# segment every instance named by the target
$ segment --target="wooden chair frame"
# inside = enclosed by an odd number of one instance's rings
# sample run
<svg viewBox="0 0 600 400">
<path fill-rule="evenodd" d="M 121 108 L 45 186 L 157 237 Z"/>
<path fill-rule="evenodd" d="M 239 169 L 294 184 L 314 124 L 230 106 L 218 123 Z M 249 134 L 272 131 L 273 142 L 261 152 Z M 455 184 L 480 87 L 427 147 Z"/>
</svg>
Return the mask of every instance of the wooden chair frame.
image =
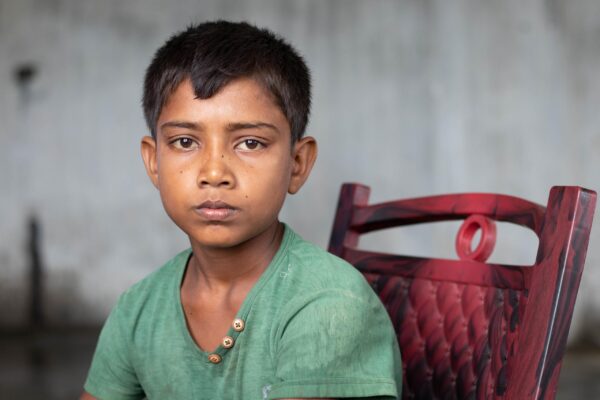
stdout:
<svg viewBox="0 0 600 400">
<path fill-rule="evenodd" d="M 363 273 L 385 305 L 395 326 L 402 354 L 404 372 L 403 399 L 554 399 L 576 297 L 583 269 L 597 193 L 578 187 L 552 187 L 546 207 L 512 196 L 476 193 L 433 196 L 368 205 L 369 187 L 358 184 L 343 184 L 329 246 L 331 252 L 347 260 Z M 376 230 L 419 223 L 464 219 L 479 225 L 488 244 L 471 252 L 463 251 L 459 260 L 422 258 L 363 251 L 357 248 L 359 235 Z M 511 222 L 531 229 L 540 238 L 536 260 L 533 266 L 513 266 L 485 263 L 494 239 L 493 221 Z M 456 241 L 470 241 L 463 231 Z M 463 226 L 468 233 L 472 238 L 473 229 Z M 475 215 L 476 221 L 468 219 Z"/>
</svg>

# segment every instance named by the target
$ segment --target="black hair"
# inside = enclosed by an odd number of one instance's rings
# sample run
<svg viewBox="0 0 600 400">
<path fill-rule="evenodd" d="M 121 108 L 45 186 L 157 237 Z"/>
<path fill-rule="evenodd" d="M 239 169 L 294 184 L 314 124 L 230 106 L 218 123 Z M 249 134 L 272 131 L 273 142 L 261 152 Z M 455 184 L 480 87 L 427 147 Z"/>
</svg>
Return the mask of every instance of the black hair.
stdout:
<svg viewBox="0 0 600 400">
<path fill-rule="evenodd" d="M 302 57 L 284 40 L 268 30 L 258 28 L 245 22 L 231 22 L 219 20 L 190 26 L 185 30 L 172 36 L 156 53 L 146 72 L 144 84 L 143 105 L 145 118 L 153 137 L 156 137 L 156 124 L 162 108 L 170 96 L 183 80 L 190 79 L 196 96 L 201 99 L 210 98 L 231 81 L 237 78 L 246 77 L 253 78 L 273 95 L 274 99 L 286 117 L 290 126 L 293 143 L 302 137 L 308 121 L 311 94 L 310 73 Z"/>
</svg>

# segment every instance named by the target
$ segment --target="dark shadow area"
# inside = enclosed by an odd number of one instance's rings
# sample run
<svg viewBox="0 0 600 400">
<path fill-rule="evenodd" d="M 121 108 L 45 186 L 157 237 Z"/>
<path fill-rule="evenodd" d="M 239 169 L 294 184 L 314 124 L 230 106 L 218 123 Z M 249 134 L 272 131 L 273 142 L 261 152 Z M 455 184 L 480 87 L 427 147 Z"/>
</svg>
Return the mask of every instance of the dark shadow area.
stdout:
<svg viewBox="0 0 600 400">
<path fill-rule="evenodd" d="M 37 216 L 30 216 L 28 223 L 28 247 L 27 251 L 29 258 L 29 278 L 30 286 L 29 291 L 30 295 L 29 308 L 29 320 L 30 328 L 33 332 L 44 327 L 44 318 L 42 305 L 43 301 L 43 266 L 40 249 L 41 245 L 41 228 Z"/>
<path fill-rule="evenodd" d="M 0 399 L 37 399 L 56 400 L 77 399 L 81 392 L 100 329 L 86 329 L 84 330 L 51 330 L 28 333 L 0 333 Z"/>
<path fill-rule="evenodd" d="M 556 399 L 563 400 L 600 399 L 600 349 L 595 345 L 588 343 L 582 343 L 568 350 L 563 360 Z"/>
</svg>

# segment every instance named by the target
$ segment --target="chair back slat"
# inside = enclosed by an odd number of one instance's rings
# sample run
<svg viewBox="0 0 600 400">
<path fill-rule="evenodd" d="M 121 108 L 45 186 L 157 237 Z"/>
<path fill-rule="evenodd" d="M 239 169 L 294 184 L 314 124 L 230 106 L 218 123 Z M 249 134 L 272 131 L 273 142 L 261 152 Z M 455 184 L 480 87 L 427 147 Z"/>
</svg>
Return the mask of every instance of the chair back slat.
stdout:
<svg viewBox="0 0 600 400">
<path fill-rule="evenodd" d="M 391 276 L 401 276 L 409 278 L 416 278 L 492 287 L 524 290 L 526 280 L 529 276 L 527 267 L 509 266 L 498 264 L 487 264 L 471 261 L 403 256 L 351 249 L 346 249 L 343 254 L 343 258 L 364 274 L 370 273 Z"/>
<path fill-rule="evenodd" d="M 480 214 L 498 221 L 506 221 L 526 227 L 532 230 L 539 236 L 545 208 L 539 205 L 516 197 L 483 193 L 472 193 L 470 194 L 461 194 L 443 195 L 394 201 L 370 206 L 357 207 L 353 210 L 351 225 L 357 232 L 364 233 L 385 228 L 429 222 L 460 220 L 474 214 Z"/>
</svg>

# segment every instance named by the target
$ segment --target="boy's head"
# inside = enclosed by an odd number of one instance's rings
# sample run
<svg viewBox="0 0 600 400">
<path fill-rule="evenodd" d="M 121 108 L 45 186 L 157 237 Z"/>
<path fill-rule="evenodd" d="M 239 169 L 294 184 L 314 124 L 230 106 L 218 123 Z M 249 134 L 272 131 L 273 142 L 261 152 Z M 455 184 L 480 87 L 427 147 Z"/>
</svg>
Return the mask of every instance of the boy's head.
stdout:
<svg viewBox="0 0 600 400">
<path fill-rule="evenodd" d="M 220 21 L 194 26 L 168 40 L 158 51 L 147 72 L 144 90 L 144 110 L 152 135 L 142 138 L 142 155 L 148 175 L 159 191 L 166 213 L 190 237 L 192 244 L 228 249 L 257 238 L 267 239 L 269 243 L 275 232 L 279 232 L 278 215 L 287 193 L 296 193 L 307 179 L 317 154 L 316 140 L 309 136 L 303 136 L 309 110 L 310 89 L 308 68 L 292 48 L 269 32 L 244 23 L 232 23 Z"/>
<path fill-rule="evenodd" d="M 184 31 L 173 36 L 157 51 L 147 71 L 144 84 L 143 105 L 145 118 L 153 137 L 156 137 L 156 124 L 163 106 L 177 87 L 185 80 L 191 81 L 196 97 L 200 99 L 210 98 L 231 81 L 240 78 L 251 78 L 265 88 L 287 118 L 294 143 L 302 137 L 307 124 L 310 106 L 310 73 L 304 61 L 291 46 L 268 30 L 258 28 L 244 22 L 235 23 L 224 21 L 215 21 L 191 26 Z"/>
</svg>

